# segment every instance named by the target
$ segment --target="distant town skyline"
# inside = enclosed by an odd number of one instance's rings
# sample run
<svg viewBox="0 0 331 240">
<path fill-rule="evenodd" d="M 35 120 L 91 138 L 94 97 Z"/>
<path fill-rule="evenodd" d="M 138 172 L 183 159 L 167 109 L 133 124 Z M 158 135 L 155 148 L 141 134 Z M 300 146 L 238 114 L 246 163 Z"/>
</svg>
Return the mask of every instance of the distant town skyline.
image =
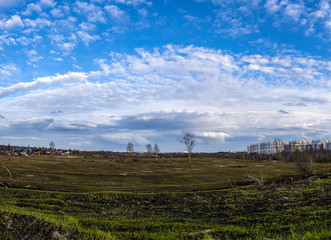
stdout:
<svg viewBox="0 0 331 240">
<path fill-rule="evenodd" d="M 301 139 L 319 139 L 331 137 L 331 1 L 253 0 L 226 1 L 222 0 L 160 0 L 86 0 L 66 1 L 44 0 L 16 0 L 8 1 L 0 0 L 0 144 L 47 146 L 53 140 L 58 148 L 125 151 L 126 145 L 129 141 L 133 143 L 136 151 L 145 151 L 145 145 L 157 143 L 161 151 L 168 152 L 185 151 L 185 146 L 179 142 L 185 131 L 197 135 L 197 143 L 194 151 L 209 152 L 245 150 L 248 144 L 263 141 L 273 141 L 275 137 L 285 141 Z"/>
</svg>

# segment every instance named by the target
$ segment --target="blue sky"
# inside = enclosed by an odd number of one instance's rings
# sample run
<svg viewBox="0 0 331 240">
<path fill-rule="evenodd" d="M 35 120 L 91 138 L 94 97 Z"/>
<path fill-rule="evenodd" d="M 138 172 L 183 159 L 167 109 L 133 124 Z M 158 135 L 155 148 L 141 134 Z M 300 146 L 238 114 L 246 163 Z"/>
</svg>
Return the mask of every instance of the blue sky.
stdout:
<svg viewBox="0 0 331 240">
<path fill-rule="evenodd" d="M 184 147 L 179 141 L 184 132 L 193 132 L 197 137 L 196 151 L 219 151 L 244 150 L 248 144 L 278 138 L 285 140 L 331 138 L 331 39 L 331 0 L 314 1 L 268 0 L 240 0 L 236 1 L 216 0 L 91 0 L 87 1 L 23 0 L 0 0 L 0 144 L 47 146 L 53 140 L 58 148 L 124 150 L 128 141 L 134 142 L 135 150 L 144 150 L 147 143 L 157 143 L 162 151 L 183 151 Z"/>
</svg>

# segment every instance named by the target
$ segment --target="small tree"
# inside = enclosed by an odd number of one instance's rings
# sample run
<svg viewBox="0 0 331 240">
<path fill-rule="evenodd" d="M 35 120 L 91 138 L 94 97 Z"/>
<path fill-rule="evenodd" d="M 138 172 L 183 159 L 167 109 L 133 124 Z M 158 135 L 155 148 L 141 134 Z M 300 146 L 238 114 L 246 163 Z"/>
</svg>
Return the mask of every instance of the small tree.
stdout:
<svg viewBox="0 0 331 240">
<path fill-rule="evenodd" d="M 275 153 L 277 157 L 277 160 L 281 160 L 283 159 L 282 154 L 283 154 L 285 149 L 284 148 L 285 143 L 281 140 L 277 138 L 274 138 L 273 145 L 274 151 L 272 151 L 272 155 L 273 154 Z"/>
<path fill-rule="evenodd" d="M 52 155 L 54 154 L 55 150 L 55 144 L 52 140 L 49 144 L 50 146 L 50 151 Z"/>
<path fill-rule="evenodd" d="M 305 147 L 304 143 L 299 143 L 294 153 L 294 159 L 296 167 L 300 176 L 303 177 L 308 177 L 312 175 L 313 175 L 313 167 L 312 163 L 313 157 L 312 151 L 307 151 L 305 148 Z"/>
<path fill-rule="evenodd" d="M 127 151 L 128 152 L 131 157 L 134 150 L 134 146 L 133 143 L 129 142 L 128 143 L 126 147 Z"/>
<path fill-rule="evenodd" d="M 189 157 L 189 165 L 191 168 L 191 153 L 193 149 L 195 146 L 196 139 L 195 135 L 188 132 L 186 133 L 185 133 L 180 142 L 185 144 Z"/>
<path fill-rule="evenodd" d="M 157 163 L 158 154 L 160 151 L 160 150 L 157 144 L 155 142 L 154 147 L 154 149 L 153 150 L 155 154 L 156 160 Z"/>
<path fill-rule="evenodd" d="M 55 149 L 55 144 L 52 140 L 49 144 L 50 145 L 50 149 Z"/>
<path fill-rule="evenodd" d="M 152 153 L 152 145 L 150 144 L 146 144 L 146 147 L 147 155 L 150 159 L 150 157 Z"/>
</svg>

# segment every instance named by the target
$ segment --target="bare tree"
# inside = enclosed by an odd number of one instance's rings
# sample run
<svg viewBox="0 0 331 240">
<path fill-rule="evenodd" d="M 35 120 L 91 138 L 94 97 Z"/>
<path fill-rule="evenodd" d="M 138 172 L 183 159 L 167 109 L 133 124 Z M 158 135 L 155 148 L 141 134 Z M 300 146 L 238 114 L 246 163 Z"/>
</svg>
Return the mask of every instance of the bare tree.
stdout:
<svg viewBox="0 0 331 240">
<path fill-rule="evenodd" d="M 127 151 L 129 154 L 131 156 L 134 150 L 134 147 L 133 143 L 129 142 L 128 143 L 126 147 Z"/>
<path fill-rule="evenodd" d="M 284 147 L 285 143 L 280 139 L 276 138 L 274 138 L 273 144 L 273 148 L 275 151 L 274 153 L 272 150 L 272 154 L 276 154 L 278 160 L 282 160 L 283 159 L 282 154 L 284 151 Z"/>
<path fill-rule="evenodd" d="M 55 152 L 55 144 L 52 140 L 49 144 L 50 148 L 50 153 L 53 155 Z"/>
<path fill-rule="evenodd" d="M 294 153 L 294 159 L 296 167 L 300 176 L 303 177 L 308 177 L 312 175 L 313 175 L 313 163 L 312 165 L 313 160 L 312 151 L 305 151 L 305 147 L 304 143 L 299 143 L 297 148 Z"/>
<path fill-rule="evenodd" d="M 180 142 L 185 144 L 189 157 L 189 165 L 191 168 L 191 153 L 193 149 L 195 146 L 196 139 L 195 135 L 188 132 L 186 133 L 185 133 Z"/>
<path fill-rule="evenodd" d="M 50 145 L 50 149 L 55 149 L 55 144 L 52 140 L 49 144 Z"/>
<path fill-rule="evenodd" d="M 146 144 L 146 147 L 147 155 L 150 159 L 150 157 L 152 153 L 152 145 L 150 144 Z"/>
<path fill-rule="evenodd" d="M 154 147 L 154 149 L 153 150 L 155 154 L 156 160 L 157 163 L 158 154 L 160 151 L 160 150 L 157 144 L 155 142 Z"/>
</svg>

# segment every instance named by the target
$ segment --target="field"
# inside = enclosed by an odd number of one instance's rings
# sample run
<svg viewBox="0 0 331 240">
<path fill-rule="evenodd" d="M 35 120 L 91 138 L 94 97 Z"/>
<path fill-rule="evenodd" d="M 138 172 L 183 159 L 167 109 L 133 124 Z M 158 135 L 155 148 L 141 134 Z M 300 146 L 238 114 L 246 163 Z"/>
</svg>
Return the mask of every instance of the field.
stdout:
<svg viewBox="0 0 331 240">
<path fill-rule="evenodd" d="M 0 156 L 0 239 L 178 239 L 331 239 L 331 165 L 326 163 L 314 163 L 315 176 L 307 181 L 299 177 L 294 163 L 194 157 L 190 169 L 186 158 L 161 158 L 155 163 L 155 159 L 141 158 L 134 159 L 130 158 L 91 156 L 87 157 L 22 157 Z"/>
</svg>

